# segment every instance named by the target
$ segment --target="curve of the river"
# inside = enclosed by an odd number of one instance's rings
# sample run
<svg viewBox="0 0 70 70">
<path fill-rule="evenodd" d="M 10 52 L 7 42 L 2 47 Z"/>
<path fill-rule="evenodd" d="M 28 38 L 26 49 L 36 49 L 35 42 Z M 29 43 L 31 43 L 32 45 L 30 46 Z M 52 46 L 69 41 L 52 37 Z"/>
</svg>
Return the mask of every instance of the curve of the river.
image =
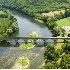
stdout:
<svg viewBox="0 0 70 70">
<path fill-rule="evenodd" d="M 13 67 L 15 60 L 16 62 L 17 57 L 25 56 L 28 57 L 30 63 L 29 64 L 28 68 L 31 69 L 37 69 L 38 68 L 43 64 L 44 60 L 44 54 L 43 56 L 45 49 L 45 47 L 42 47 L 40 46 L 29 49 L 23 50 L 25 49 L 22 50 L 17 47 L 12 47 L 14 46 L 10 47 L 0 46 L 0 69 L 7 69 L 12 68 L 12 65 Z M 12 11 L 11 12 L 13 16 L 14 14 L 14 18 L 15 16 L 18 22 L 19 30 L 19 32 L 15 35 L 14 33 L 13 36 L 23 37 L 24 35 L 24 37 L 29 35 L 29 34 L 33 32 L 31 31 L 36 31 L 40 38 L 41 37 L 45 37 L 52 36 L 52 34 L 45 25 L 37 22 L 33 20 L 28 17 L 27 17 L 24 15 L 20 15 L 19 13 Z"/>
<path fill-rule="evenodd" d="M 29 19 L 31 18 L 24 16 L 26 15 L 22 15 L 16 12 L 12 11 L 11 10 L 12 15 L 17 19 L 19 28 L 19 34 L 18 32 L 17 36 L 22 37 L 28 36 L 31 32 L 32 34 L 32 31 L 36 31 L 39 37 L 47 37 L 52 36 L 52 34 L 49 30 L 44 24 L 37 22 L 36 23 L 33 19 Z"/>
</svg>

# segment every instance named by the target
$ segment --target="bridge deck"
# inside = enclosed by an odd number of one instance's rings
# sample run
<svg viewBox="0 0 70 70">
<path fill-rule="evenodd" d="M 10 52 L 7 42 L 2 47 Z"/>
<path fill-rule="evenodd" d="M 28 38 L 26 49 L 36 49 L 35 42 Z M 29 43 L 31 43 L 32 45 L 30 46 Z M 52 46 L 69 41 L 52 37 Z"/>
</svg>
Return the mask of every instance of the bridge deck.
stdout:
<svg viewBox="0 0 70 70">
<path fill-rule="evenodd" d="M 38 37 L 34 38 L 28 37 L 0 37 L 0 39 L 70 39 L 70 37 Z"/>
</svg>

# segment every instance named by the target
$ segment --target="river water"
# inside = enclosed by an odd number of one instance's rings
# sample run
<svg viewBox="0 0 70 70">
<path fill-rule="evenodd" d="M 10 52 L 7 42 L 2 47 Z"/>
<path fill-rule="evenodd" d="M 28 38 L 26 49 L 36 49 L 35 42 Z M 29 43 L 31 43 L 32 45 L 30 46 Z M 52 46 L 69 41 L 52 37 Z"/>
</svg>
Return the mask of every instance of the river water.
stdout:
<svg viewBox="0 0 70 70">
<path fill-rule="evenodd" d="M 44 54 L 43 56 L 45 49 L 45 47 L 41 45 L 44 43 L 40 42 L 40 44 L 39 42 L 40 46 L 38 45 L 39 46 L 29 49 L 22 50 L 18 48 L 20 47 L 14 46 L 16 47 L 10 46 L 12 47 L 8 46 L 0 46 L 0 68 L 3 69 L 9 69 L 13 67 L 17 58 L 23 56 L 28 57 L 29 61 L 29 64 L 28 69 L 36 69 L 40 67 L 44 62 Z M 16 33 L 18 34 L 13 34 L 12 36 L 22 37 L 26 37 L 27 36 L 31 33 L 33 32 L 31 31 L 36 31 L 39 37 L 48 37 L 52 36 L 52 34 L 44 24 L 37 22 L 30 18 L 24 15 L 22 15 L 14 11 L 11 11 L 12 14 L 15 18 L 16 16 L 17 22 L 18 20 L 19 32 Z"/>
</svg>

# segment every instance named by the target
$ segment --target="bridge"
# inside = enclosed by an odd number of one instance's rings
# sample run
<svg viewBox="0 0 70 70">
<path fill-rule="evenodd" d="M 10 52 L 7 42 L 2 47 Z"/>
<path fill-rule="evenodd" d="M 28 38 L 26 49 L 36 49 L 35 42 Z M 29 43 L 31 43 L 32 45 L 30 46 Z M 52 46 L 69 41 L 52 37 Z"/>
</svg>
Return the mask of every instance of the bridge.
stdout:
<svg viewBox="0 0 70 70">
<path fill-rule="evenodd" d="M 46 40 L 51 39 L 54 41 L 54 44 L 57 44 L 57 40 L 60 39 L 64 40 L 64 42 L 67 38 L 67 40 L 70 39 L 70 37 L 38 37 L 34 38 L 30 37 L 0 37 L 0 42 L 4 41 L 8 43 L 10 40 L 15 40 L 16 44 L 19 42 L 17 41 L 21 39 L 22 41 L 23 39 L 25 43 L 28 43 L 28 40 L 32 40 L 34 43 L 35 44 L 37 43 L 37 39 L 38 41 L 39 39 L 44 41 L 44 44 L 46 44 Z"/>
</svg>

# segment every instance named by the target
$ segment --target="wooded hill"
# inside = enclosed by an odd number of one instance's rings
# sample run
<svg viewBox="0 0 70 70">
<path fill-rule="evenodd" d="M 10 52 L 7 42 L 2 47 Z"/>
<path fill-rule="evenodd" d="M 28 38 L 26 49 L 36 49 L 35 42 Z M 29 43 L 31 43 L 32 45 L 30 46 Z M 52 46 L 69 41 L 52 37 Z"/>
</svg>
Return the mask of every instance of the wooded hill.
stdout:
<svg viewBox="0 0 70 70">
<path fill-rule="evenodd" d="M 66 9 L 70 8 L 70 1 L 68 0 L 0 0 L 0 6 L 10 8 L 15 9 L 21 12 L 22 13 L 24 13 L 30 16 L 35 17 L 37 17 L 35 16 L 39 13 L 45 13 L 46 11 L 46 13 L 50 11 L 58 10 L 59 9 L 63 9 L 68 8 Z"/>
</svg>

